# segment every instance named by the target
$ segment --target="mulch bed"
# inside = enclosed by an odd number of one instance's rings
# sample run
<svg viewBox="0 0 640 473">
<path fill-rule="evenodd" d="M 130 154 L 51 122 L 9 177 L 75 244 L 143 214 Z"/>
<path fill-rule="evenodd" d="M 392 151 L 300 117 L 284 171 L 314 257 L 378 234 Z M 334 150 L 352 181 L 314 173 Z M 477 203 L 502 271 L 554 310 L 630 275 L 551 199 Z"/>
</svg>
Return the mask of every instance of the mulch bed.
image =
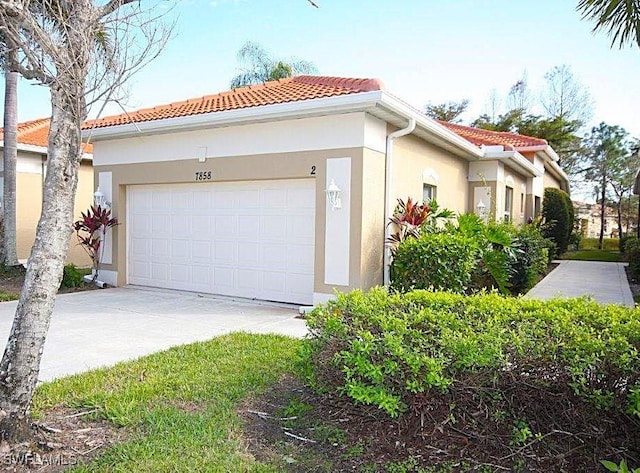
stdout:
<svg viewBox="0 0 640 473">
<path fill-rule="evenodd" d="M 47 411 L 46 415 L 33 425 L 33 440 L 30 444 L 11 445 L 0 443 L 0 471 L 7 472 L 31 472 L 35 471 L 48 473 L 59 472 L 79 465 L 88 463 L 100 453 L 110 447 L 125 440 L 130 434 L 124 429 L 118 429 L 108 422 L 93 417 L 95 411 L 77 410 L 59 407 Z"/>
<path fill-rule="evenodd" d="M 0 291 L 13 294 L 20 294 L 24 282 L 24 278 L 27 270 L 22 266 L 10 267 L 0 267 Z M 80 292 L 100 289 L 97 285 L 84 283 L 81 286 L 73 288 L 67 288 L 59 290 L 58 294 Z"/>
<path fill-rule="evenodd" d="M 602 458 L 619 462 L 625 456 L 630 465 L 640 465 L 640 420 L 626 415 L 602 411 L 579 402 L 570 393 L 541 390 L 537 387 L 514 383 L 504 386 L 496 385 L 495 394 L 500 393 L 500 401 L 492 400 L 491 392 L 478 393 L 466 382 L 467 388 L 415 402 L 421 408 L 393 420 L 372 407 L 354 405 L 347 399 L 332 395 L 318 395 L 294 378 L 286 376 L 281 382 L 260 398 L 240 406 L 239 413 L 245 420 L 244 434 L 249 452 L 259 459 L 280 465 L 282 471 L 295 472 L 315 471 L 320 472 L 387 471 L 390 463 L 404 463 L 405 472 L 418 471 L 419 467 L 443 466 L 442 471 L 463 471 L 584 472 L 605 471 L 598 463 Z M 283 410 L 293 401 L 314 407 L 300 419 L 293 420 L 283 415 Z M 320 439 L 316 433 L 321 430 L 327 432 L 327 426 L 343 434 L 343 441 Z M 531 430 L 521 442 L 514 431 L 516 424 Z M 331 462 L 324 467 L 321 458 Z"/>
</svg>

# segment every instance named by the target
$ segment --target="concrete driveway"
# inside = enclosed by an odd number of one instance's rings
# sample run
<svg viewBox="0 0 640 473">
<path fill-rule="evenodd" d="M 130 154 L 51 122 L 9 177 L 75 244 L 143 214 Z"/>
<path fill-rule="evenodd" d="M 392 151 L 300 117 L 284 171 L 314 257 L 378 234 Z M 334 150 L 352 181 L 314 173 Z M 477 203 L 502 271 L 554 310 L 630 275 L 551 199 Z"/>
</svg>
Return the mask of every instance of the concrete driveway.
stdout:
<svg viewBox="0 0 640 473">
<path fill-rule="evenodd" d="M 207 340 L 220 335 L 236 331 L 256 333 L 276 333 L 297 337 L 305 336 L 307 328 L 304 320 L 298 318 L 297 307 L 236 300 L 192 293 L 134 287 L 122 287 L 68 294 L 58 296 L 41 364 L 40 379 L 45 381 L 132 359 L 177 345 Z M 9 334 L 17 302 L 0 303 L 0 343 L 4 349 Z"/>
</svg>

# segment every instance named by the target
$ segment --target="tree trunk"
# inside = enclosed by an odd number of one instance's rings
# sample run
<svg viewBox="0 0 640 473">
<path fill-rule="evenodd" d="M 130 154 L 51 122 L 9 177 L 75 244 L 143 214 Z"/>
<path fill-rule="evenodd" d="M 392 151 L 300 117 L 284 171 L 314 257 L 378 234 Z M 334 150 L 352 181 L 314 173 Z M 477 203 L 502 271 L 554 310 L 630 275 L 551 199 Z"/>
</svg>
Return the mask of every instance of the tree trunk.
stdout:
<svg viewBox="0 0 640 473">
<path fill-rule="evenodd" d="M 622 226 L 623 228 L 622 219 L 622 204 L 623 206 L 622 200 L 622 196 L 619 200 L 617 207 L 617 214 L 618 234 L 618 238 L 620 242 L 622 239 Z"/>
<path fill-rule="evenodd" d="M 603 245 L 605 222 L 605 213 L 606 207 L 605 203 L 606 193 L 606 184 L 607 182 L 606 177 L 606 173 L 603 173 L 602 181 L 601 194 L 601 204 L 600 208 L 601 212 L 600 223 L 600 230 L 599 243 L 598 247 L 601 251 L 603 249 Z"/>
<path fill-rule="evenodd" d="M 16 173 L 17 151 L 17 99 L 18 73 L 10 71 L 10 66 L 15 59 L 15 52 L 7 52 L 5 79 L 4 126 L 3 161 L 3 176 L 4 184 L 2 208 L 3 214 L 2 259 L 4 264 L 10 266 L 18 265 L 16 245 Z"/>
<path fill-rule="evenodd" d="M 81 155 L 80 123 L 85 118 L 84 85 L 60 79 L 51 87 L 52 115 L 48 147 L 48 170 L 45 180 L 42 212 L 37 228 L 36 238 L 28 261 L 25 279 L 10 335 L 0 366 L 0 436 L 10 441 L 22 441 L 29 437 L 29 414 L 32 396 L 37 384 L 41 357 L 49 326 L 57 291 L 61 280 L 72 229 L 74 200 L 77 184 L 77 173 Z"/>
</svg>

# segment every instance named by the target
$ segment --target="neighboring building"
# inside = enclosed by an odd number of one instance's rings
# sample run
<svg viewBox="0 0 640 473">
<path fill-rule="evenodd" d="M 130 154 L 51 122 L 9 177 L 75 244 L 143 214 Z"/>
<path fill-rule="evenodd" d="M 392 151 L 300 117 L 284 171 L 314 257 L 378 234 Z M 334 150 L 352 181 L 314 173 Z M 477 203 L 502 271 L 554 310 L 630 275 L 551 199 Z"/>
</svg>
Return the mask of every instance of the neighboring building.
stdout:
<svg viewBox="0 0 640 473">
<path fill-rule="evenodd" d="M 544 140 L 438 123 L 386 92 L 379 80 L 300 76 L 87 122 L 83 135 L 94 143 L 94 169 L 97 182 L 121 223 L 107 238 L 101 278 L 114 285 L 133 284 L 311 305 L 331 298 L 334 292 L 383 284 L 386 217 L 392 212 L 398 198 L 436 198 L 442 206 L 458 212 L 490 213 L 518 224 L 539 213 L 545 185 L 568 189 L 568 179 L 557 165 L 557 156 Z"/>
<path fill-rule="evenodd" d="M 574 201 L 573 203 L 576 221 L 576 225 L 583 237 L 592 238 L 599 238 L 601 227 L 601 208 L 599 204 Z M 618 230 L 617 211 L 615 207 L 605 207 L 604 238 L 618 238 Z M 633 231 L 635 228 L 635 222 L 627 222 L 623 215 L 623 232 Z"/>
<path fill-rule="evenodd" d="M 18 153 L 16 167 L 16 225 L 17 251 L 19 260 L 26 261 L 30 253 L 35 237 L 36 228 L 40 217 L 42 206 L 44 177 L 46 173 L 47 159 L 47 145 L 50 119 L 46 118 L 18 124 Z M 94 188 L 91 154 L 85 154 L 79 169 L 79 176 L 75 204 L 75 213 L 79 217 L 81 212 L 87 210 L 92 203 Z M 70 227 L 71 246 L 67 260 L 79 266 L 90 266 L 90 261 L 83 249 L 77 245 L 77 238 Z M 3 163 L 0 158 L 0 201 L 2 200 L 4 184 Z M 0 141 L 0 154 L 3 148 L 3 141 Z M 0 128 L 0 137 L 2 137 L 2 128 Z M 87 151 L 91 151 L 90 146 Z"/>
</svg>

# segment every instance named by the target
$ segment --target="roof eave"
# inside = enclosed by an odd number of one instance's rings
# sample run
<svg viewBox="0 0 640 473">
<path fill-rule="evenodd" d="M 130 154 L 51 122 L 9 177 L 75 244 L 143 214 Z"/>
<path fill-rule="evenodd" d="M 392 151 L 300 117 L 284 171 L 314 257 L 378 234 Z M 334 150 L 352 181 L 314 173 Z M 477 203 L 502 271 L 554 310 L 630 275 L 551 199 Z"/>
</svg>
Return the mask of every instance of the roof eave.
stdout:
<svg viewBox="0 0 640 473">
<path fill-rule="evenodd" d="M 41 146 L 21 143 L 17 143 L 17 151 L 31 152 L 41 154 L 47 154 L 47 147 L 43 147 Z M 3 149 L 4 147 L 4 141 L 0 141 L 0 148 Z"/>
<path fill-rule="evenodd" d="M 469 141 L 439 123 L 435 120 L 421 113 L 415 109 L 392 95 L 383 92 L 381 98 L 378 108 L 387 111 L 405 119 L 415 118 L 416 122 L 416 132 L 423 131 L 424 136 L 421 136 L 436 145 L 449 150 L 457 155 L 470 161 L 474 161 L 480 159 L 484 156 L 484 152 L 478 147 Z"/>
<path fill-rule="evenodd" d="M 484 159 L 489 159 L 501 161 L 508 167 L 518 172 L 527 177 L 539 177 L 543 175 L 542 171 L 536 167 L 528 160 L 517 151 L 511 151 L 490 151 L 485 153 Z"/>
<path fill-rule="evenodd" d="M 197 129 L 255 123 L 304 117 L 328 115 L 334 113 L 346 113 L 365 110 L 375 106 L 381 96 L 381 91 L 373 91 L 346 95 L 254 107 L 172 118 L 132 123 L 101 128 L 85 129 L 81 132 L 83 139 L 93 142 L 111 139 L 117 139 L 148 134 L 153 134 L 193 130 Z"/>
</svg>

